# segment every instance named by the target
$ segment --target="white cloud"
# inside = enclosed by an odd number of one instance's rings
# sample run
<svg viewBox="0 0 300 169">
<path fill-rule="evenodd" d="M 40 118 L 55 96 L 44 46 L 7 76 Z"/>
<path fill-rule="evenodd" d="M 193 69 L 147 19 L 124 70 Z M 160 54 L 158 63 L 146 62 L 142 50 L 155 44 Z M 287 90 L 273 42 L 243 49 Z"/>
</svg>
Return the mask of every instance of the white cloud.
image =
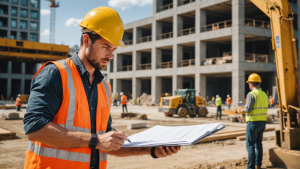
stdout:
<svg viewBox="0 0 300 169">
<path fill-rule="evenodd" d="M 41 15 L 50 15 L 50 10 L 46 9 L 41 9 Z"/>
<path fill-rule="evenodd" d="M 50 34 L 50 30 L 49 29 L 45 29 L 44 32 L 41 33 L 41 36 L 49 36 Z"/>
<path fill-rule="evenodd" d="M 154 3 L 153 2 L 153 0 L 109 0 L 109 3 L 108 1 L 109 6 L 113 7 L 120 8 L 123 10 L 124 10 L 131 7 L 132 6 L 137 6 L 135 5 L 144 6 L 150 4 Z"/>
<path fill-rule="evenodd" d="M 68 26 L 78 26 L 79 24 L 82 20 L 83 19 L 70 18 L 66 21 L 65 25 Z"/>
</svg>

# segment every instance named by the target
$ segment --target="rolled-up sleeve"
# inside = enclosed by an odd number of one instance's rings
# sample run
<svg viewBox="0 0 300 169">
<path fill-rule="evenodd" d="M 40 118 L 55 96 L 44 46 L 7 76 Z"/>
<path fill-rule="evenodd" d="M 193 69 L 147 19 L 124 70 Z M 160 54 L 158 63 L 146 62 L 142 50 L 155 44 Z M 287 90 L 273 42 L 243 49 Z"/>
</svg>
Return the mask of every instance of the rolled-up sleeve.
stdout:
<svg viewBox="0 0 300 169">
<path fill-rule="evenodd" d="M 250 92 L 247 96 L 246 103 L 243 109 L 242 108 L 242 112 L 250 113 L 252 110 L 255 102 L 255 98 L 254 97 Z"/>
<path fill-rule="evenodd" d="M 32 80 L 31 87 L 30 97 L 29 98 L 25 116 L 23 121 L 24 125 L 25 134 L 31 133 L 37 131 L 45 126 L 45 125 L 53 120 L 61 105 L 62 101 L 62 83 L 60 73 L 57 67 L 53 64 L 48 64 L 42 69 L 36 77 Z"/>
</svg>

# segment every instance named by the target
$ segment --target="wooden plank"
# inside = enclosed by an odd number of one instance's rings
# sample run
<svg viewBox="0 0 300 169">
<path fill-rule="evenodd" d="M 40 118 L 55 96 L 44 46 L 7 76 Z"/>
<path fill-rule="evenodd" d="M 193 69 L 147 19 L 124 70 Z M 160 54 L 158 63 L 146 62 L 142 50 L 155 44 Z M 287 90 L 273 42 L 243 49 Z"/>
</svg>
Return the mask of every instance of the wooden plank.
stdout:
<svg viewBox="0 0 300 169">
<path fill-rule="evenodd" d="M 215 135 L 227 133 L 238 132 L 242 131 L 246 131 L 246 129 L 238 129 L 234 130 L 223 130 L 225 131 L 221 130 L 221 131 L 214 134 Z M 270 128 L 265 128 L 264 132 L 265 131 L 269 131 L 274 130 L 276 129 L 273 127 L 268 127 Z"/>
<path fill-rule="evenodd" d="M 16 137 L 16 133 L 11 132 L 7 130 L 0 128 L 0 140 L 4 140 L 17 138 Z"/>
<path fill-rule="evenodd" d="M 203 139 L 197 142 L 198 143 L 213 141 L 226 139 L 235 138 L 239 136 L 244 136 L 246 133 L 246 129 L 237 129 L 239 130 L 223 131 L 223 133 L 219 132 L 217 132 L 217 133 Z M 273 127 L 271 128 L 267 128 L 263 131 L 267 131 L 274 130 L 276 129 Z"/>
</svg>

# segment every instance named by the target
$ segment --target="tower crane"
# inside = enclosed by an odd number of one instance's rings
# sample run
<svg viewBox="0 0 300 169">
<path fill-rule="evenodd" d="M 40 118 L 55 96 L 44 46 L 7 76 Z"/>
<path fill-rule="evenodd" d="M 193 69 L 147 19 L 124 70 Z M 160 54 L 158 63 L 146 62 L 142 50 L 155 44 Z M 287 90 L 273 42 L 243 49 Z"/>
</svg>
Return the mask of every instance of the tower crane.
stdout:
<svg viewBox="0 0 300 169">
<path fill-rule="evenodd" d="M 55 20 L 56 12 L 56 8 L 59 7 L 59 3 L 57 2 L 54 1 L 56 0 L 46 0 L 52 3 L 49 3 L 49 7 L 51 8 L 50 17 L 50 43 L 54 44 L 55 42 Z"/>
</svg>

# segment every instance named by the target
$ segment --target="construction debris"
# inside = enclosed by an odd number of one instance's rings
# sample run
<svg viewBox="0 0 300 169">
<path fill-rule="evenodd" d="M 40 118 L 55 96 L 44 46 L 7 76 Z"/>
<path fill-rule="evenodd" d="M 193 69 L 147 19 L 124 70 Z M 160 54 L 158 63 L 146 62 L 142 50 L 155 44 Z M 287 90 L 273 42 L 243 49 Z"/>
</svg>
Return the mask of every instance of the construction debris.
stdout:
<svg viewBox="0 0 300 169">
<path fill-rule="evenodd" d="M 11 132 L 7 130 L 0 128 L 0 140 L 5 140 L 12 139 L 16 138 L 16 133 Z"/>
<path fill-rule="evenodd" d="M 147 115 L 145 114 L 131 113 L 121 113 L 121 118 L 133 118 L 138 119 L 147 120 Z"/>
<path fill-rule="evenodd" d="M 145 122 L 136 122 L 132 123 L 128 123 L 127 125 L 127 129 L 133 129 L 146 128 L 147 126 Z"/>
<path fill-rule="evenodd" d="M 15 112 L 3 112 L 2 115 L 3 119 L 7 120 L 18 119 L 19 119 L 19 113 Z"/>
<path fill-rule="evenodd" d="M 146 95 L 148 94 L 144 93 L 140 96 L 140 104 L 143 105 L 150 105 L 151 103 L 151 95 Z"/>
</svg>

